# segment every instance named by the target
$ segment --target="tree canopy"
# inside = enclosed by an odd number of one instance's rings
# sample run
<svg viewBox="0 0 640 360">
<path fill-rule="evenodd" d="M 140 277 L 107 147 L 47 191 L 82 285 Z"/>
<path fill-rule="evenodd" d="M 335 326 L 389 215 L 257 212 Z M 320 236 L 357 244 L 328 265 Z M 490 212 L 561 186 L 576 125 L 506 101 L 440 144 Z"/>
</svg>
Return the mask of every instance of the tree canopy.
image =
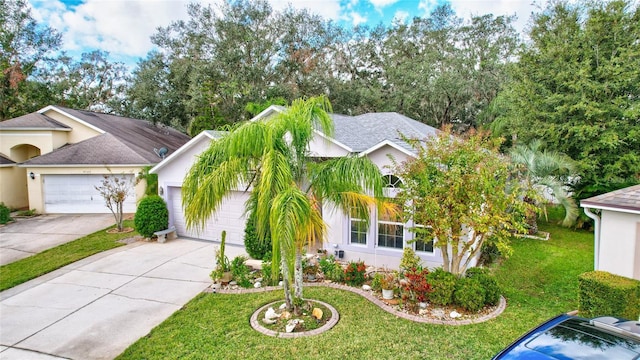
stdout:
<svg viewBox="0 0 640 360">
<path fill-rule="evenodd" d="M 624 184 L 640 181 L 640 45 L 640 7 L 627 0 L 617 0 L 609 2 L 553 2 L 541 12 L 534 15 L 530 34 L 531 41 L 519 55 L 519 61 L 512 66 L 512 79 L 494 102 L 498 115 L 492 127 L 497 134 L 506 136 L 515 143 L 527 143 L 540 138 L 550 150 L 561 152 L 577 161 L 580 181 L 577 187 L 578 197 L 609 191 Z"/>
<path fill-rule="evenodd" d="M 510 253 L 509 240 L 514 232 L 524 233 L 526 223 L 524 215 L 535 208 L 523 200 L 524 193 L 535 198 L 535 193 L 522 188 L 518 180 L 512 177 L 509 162 L 498 153 L 499 142 L 480 133 L 474 134 L 465 139 L 455 137 L 448 131 L 443 131 L 436 138 L 412 142 L 418 156 L 397 166 L 396 172 L 403 180 L 403 186 L 398 197 L 405 206 L 405 221 L 413 221 L 416 225 L 410 229 L 421 237 L 427 236 L 435 240 L 434 246 L 440 250 L 443 258 L 443 270 L 463 275 L 469 266 L 475 266 L 474 262 L 485 244 L 494 244 L 505 254 Z"/>
</svg>

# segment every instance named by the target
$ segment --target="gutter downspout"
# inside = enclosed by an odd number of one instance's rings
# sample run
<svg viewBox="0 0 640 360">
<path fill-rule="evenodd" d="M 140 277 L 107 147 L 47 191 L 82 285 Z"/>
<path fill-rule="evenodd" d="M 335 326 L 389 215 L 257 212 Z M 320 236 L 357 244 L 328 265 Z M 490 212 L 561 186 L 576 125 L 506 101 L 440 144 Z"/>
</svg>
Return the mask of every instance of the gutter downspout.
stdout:
<svg viewBox="0 0 640 360">
<path fill-rule="evenodd" d="M 590 218 L 594 220 L 594 270 L 599 270 L 599 262 L 600 240 L 600 225 L 601 219 L 599 216 L 592 212 L 590 208 L 584 207 L 584 213 Z"/>
</svg>

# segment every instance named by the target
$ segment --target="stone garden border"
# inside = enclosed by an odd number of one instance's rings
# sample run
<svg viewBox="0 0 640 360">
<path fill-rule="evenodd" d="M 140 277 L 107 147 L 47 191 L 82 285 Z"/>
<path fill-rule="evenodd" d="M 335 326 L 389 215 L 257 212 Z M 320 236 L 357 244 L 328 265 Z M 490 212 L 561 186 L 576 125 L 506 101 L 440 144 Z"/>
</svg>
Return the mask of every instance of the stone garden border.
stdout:
<svg viewBox="0 0 640 360">
<path fill-rule="evenodd" d="M 261 312 L 274 304 L 283 301 L 281 300 L 270 303 L 263 306 L 253 313 L 250 319 L 250 324 L 252 328 L 261 333 L 268 336 L 283 338 L 294 338 L 312 336 L 317 335 L 329 330 L 335 326 L 339 320 L 339 314 L 333 306 L 321 301 L 313 299 L 305 299 L 308 301 L 314 302 L 324 306 L 331 311 L 332 315 L 328 322 L 319 328 L 313 330 L 301 332 L 294 332 L 290 333 L 273 331 L 262 326 L 259 322 L 258 316 Z"/>
<path fill-rule="evenodd" d="M 455 325 L 453 326 L 476 324 L 491 320 L 502 314 L 506 307 L 506 300 L 502 295 L 496 309 L 490 313 L 474 319 L 452 320 L 440 320 L 432 319 L 410 314 L 397 310 L 389 306 L 379 299 L 371 294 L 371 291 L 367 291 L 347 285 L 332 283 L 304 283 L 305 287 L 321 286 L 348 291 L 359 295 L 363 297 L 387 312 L 404 319 L 416 322 L 443 325 Z M 283 289 L 279 286 L 269 286 L 263 288 L 227 290 L 216 290 L 220 293 L 229 294 L 237 294 L 265 292 Z M 321 302 L 324 306 L 330 307 L 333 313 L 338 314 L 333 308 Z M 214 292 L 212 288 L 207 288 L 206 292 Z M 324 328 L 326 325 L 320 328 Z"/>
</svg>

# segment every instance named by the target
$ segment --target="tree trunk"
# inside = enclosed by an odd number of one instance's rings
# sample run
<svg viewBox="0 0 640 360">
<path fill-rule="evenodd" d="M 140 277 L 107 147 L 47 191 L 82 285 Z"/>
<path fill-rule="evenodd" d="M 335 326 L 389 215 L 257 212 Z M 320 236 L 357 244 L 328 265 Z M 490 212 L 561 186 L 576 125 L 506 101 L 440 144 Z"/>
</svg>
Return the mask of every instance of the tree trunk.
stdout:
<svg viewBox="0 0 640 360">
<path fill-rule="evenodd" d="M 293 301 L 289 281 L 289 275 L 290 277 L 288 265 L 286 259 L 286 253 L 284 247 L 281 250 L 281 270 L 283 277 L 283 287 L 286 306 L 288 311 L 293 311 Z"/>
<path fill-rule="evenodd" d="M 296 253 L 295 265 L 294 270 L 294 296 L 297 298 L 303 298 L 303 275 L 302 260 L 302 256 L 301 251 L 298 250 Z"/>
</svg>

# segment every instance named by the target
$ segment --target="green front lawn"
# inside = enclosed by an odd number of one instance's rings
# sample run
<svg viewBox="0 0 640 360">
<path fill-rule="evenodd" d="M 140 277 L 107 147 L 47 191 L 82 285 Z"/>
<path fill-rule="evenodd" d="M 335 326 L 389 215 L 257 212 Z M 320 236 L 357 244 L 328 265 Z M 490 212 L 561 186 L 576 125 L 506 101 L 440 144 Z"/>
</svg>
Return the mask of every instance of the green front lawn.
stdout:
<svg viewBox="0 0 640 360">
<path fill-rule="evenodd" d="M 70 242 L 58 246 L 9 264 L 0 267 L 0 292 L 50 272 L 69 264 L 100 252 L 124 245 L 124 244 L 117 241 L 126 238 L 136 236 L 137 232 L 110 234 L 105 231 L 115 227 L 115 225 Z M 124 220 L 124 227 L 134 227 L 133 220 Z"/>
<path fill-rule="evenodd" d="M 504 291 L 508 304 L 504 313 L 496 319 L 479 325 L 451 326 L 420 324 L 397 318 L 359 296 L 349 292 L 326 288 L 305 288 L 305 297 L 317 299 L 330 303 L 339 311 L 341 319 L 334 329 L 319 336 L 295 339 L 278 339 L 265 336 L 254 331 L 249 324 L 250 315 L 262 305 L 281 298 L 281 291 L 241 295 L 201 294 L 124 352 L 119 359 L 349 359 L 487 359 L 535 325 L 559 313 L 577 309 L 577 275 L 593 268 L 593 235 L 588 232 L 567 230 L 554 225 L 541 223 L 541 230 L 552 232 L 550 241 L 519 239 L 513 241 L 514 255 L 496 269 L 496 275 Z"/>
</svg>

